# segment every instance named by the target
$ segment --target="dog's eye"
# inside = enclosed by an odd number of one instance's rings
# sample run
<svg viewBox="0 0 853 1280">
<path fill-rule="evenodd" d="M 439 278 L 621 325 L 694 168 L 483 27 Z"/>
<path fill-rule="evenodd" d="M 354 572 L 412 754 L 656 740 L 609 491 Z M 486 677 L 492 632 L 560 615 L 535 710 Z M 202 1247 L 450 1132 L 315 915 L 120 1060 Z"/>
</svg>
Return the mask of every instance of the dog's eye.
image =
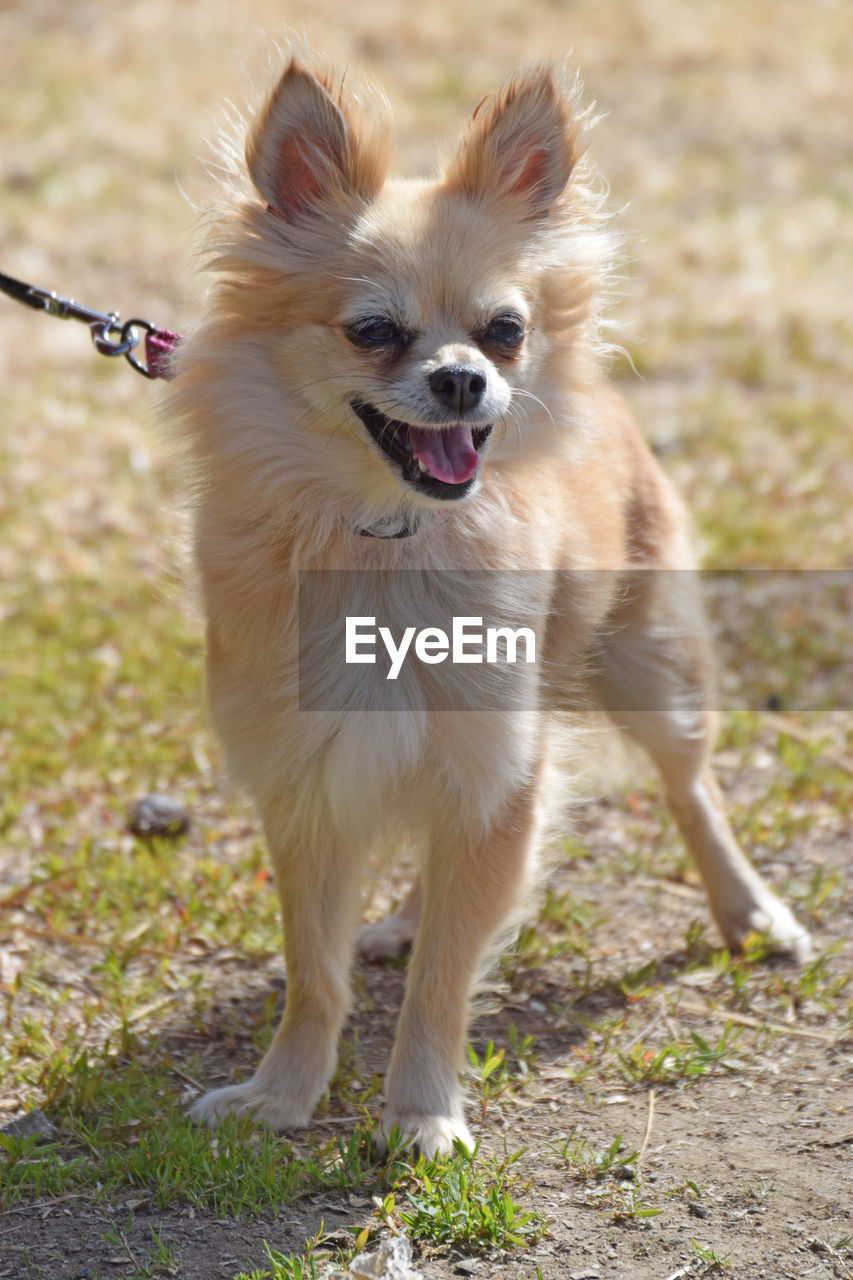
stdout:
<svg viewBox="0 0 853 1280">
<path fill-rule="evenodd" d="M 357 320 L 344 327 L 345 334 L 355 346 L 366 350 L 386 348 L 403 348 L 407 343 L 407 335 L 396 323 L 387 317 L 377 316 L 368 316 Z"/>
<path fill-rule="evenodd" d="M 521 316 L 514 312 L 500 313 L 492 319 L 482 332 L 482 339 L 489 346 L 506 353 L 513 353 L 519 349 L 526 335 L 525 323 Z"/>
</svg>

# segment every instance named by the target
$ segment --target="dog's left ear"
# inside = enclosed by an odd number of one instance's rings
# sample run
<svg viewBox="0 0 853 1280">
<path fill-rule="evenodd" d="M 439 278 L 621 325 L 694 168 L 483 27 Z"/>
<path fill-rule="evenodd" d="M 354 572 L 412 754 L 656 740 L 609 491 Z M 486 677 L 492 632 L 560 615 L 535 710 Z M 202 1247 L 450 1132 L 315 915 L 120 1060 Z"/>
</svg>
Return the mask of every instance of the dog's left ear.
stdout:
<svg viewBox="0 0 853 1280">
<path fill-rule="evenodd" d="M 514 78 L 499 93 L 482 101 L 445 177 L 446 185 L 475 198 L 507 199 L 516 202 L 522 217 L 543 217 L 556 204 L 565 189 L 580 153 L 572 107 L 556 69 L 546 65 L 534 68 Z"/>
<path fill-rule="evenodd" d="M 261 116 L 249 136 L 246 147 L 246 161 L 254 185 L 273 211 L 289 221 L 310 219 L 332 202 L 354 198 L 372 200 L 384 183 L 390 163 L 389 132 L 384 100 L 377 90 L 363 89 L 361 95 L 345 94 L 343 84 L 325 72 L 293 56 L 272 93 Z M 359 104 L 369 97 L 373 99 L 374 113 L 368 116 Z"/>
</svg>

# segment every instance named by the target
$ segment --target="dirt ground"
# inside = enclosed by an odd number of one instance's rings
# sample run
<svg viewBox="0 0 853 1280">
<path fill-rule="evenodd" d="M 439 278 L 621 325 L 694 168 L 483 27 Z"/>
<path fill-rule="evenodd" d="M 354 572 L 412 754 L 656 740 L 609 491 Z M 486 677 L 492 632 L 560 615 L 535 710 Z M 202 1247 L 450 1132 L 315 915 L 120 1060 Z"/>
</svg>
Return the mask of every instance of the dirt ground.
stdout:
<svg viewBox="0 0 853 1280">
<path fill-rule="evenodd" d="M 594 980 L 579 997 L 584 964 L 569 955 L 515 968 L 487 994 L 470 1036 L 480 1054 L 488 1041 L 506 1045 L 509 1024 L 536 1040 L 534 1077 L 512 1099 L 470 1111 L 485 1153 L 524 1150 L 515 1200 L 547 1215 L 548 1231 L 532 1248 L 470 1258 L 458 1249 L 420 1249 L 415 1263 L 427 1278 L 466 1274 L 550 1280 L 654 1280 L 714 1273 L 779 1280 L 851 1276 L 850 1238 L 853 1233 L 853 1042 L 849 1024 L 841 1031 L 818 1005 L 762 1016 L 777 1032 L 756 1042 L 746 1015 L 740 1069 L 652 1088 L 596 1072 L 578 1083 L 566 1078 L 584 1050 L 586 1022 L 604 1026 L 608 1015 L 631 1018 L 631 997 L 615 983 L 626 971 L 648 962 L 665 996 L 637 1020 L 636 1039 L 651 1042 L 661 1017 L 682 1037 L 694 1029 L 714 1046 L 728 1017 L 739 1018 L 732 1001 L 718 1005 L 719 980 L 707 966 L 686 972 L 682 940 L 691 920 L 704 917 L 699 889 L 626 869 L 622 850 L 643 825 L 656 825 L 647 814 L 626 819 L 625 805 L 599 801 L 582 806 L 575 826 L 592 858 L 553 875 L 550 888 L 570 891 L 596 912 Z M 158 1211 L 142 1192 L 116 1203 L 96 1204 L 84 1197 L 54 1198 L 15 1207 L 0 1218 L 0 1276 L 36 1275 L 66 1280 L 137 1276 L 154 1227 L 176 1252 L 181 1280 L 231 1279 L 237 1271 L 265 1264 L 264 1240 L 280 1252 L 300 1252 L 322 1222 L 333 1243 L 347 1241 L 346 1229 L 374 1222 L 369 1194 L 322 1194 L 286 1207 L 276 1216 L 234 1221 L 180 1206 Z M 200 1046 L 207 1082 L 230 1078 L 234 1056 L 248 1069 L 255 1055 L 247 1033 L 271 989 L 282 988 L 281 964 L 275 959 L 259 970 L 236 956 L 219 963 L 220 1000 L 206 1015 L 211 1035 Z M 363 1080 L 386 1069 L 405 976 L 401 969 L 365 966 L 356 977 L 357 1007 L 348 1031 Z M 619 1133 L 625 1154 L 643 1150 L 636 1182 L 638 1207 L 654 1207 L 657 1217 L 625 1215 L 625 1184 L 614 1176 L 586 1179 L 558 1155 L 559 1139 L 579 1135 L 598 1151 L 608 1148 Z M 826 821 L 812 837 L 773 859 L 773 876 L 795 871 L 794 862 L 844 870 L 849 864 L 848 832 Z M 853 900 L 850 887 L 830 919 L 814 931 L 817 947 L 846 944 L 830 963 L 828 977 L 850 972 L 849 923 Z M 178 1060 L 200 1049 L 198 1031 L 177 1023 L 161 1028 L 157 1044 Z M 314 1130 L 324 1138 L 355 1123 L 337 1115 Z M 793 972 L 787 962 L 767 960 L 761 978 Z M 726 1264 L 716 1269 L 699 1257 L 697 1246 Z M 723 769 L 723 781 L 736 795 L 739 783 Z M 120 1224 L 126 1224 L 121 1244 L 111 1243 Z M 24 1248 L 31 1270 L 19 1270 Z"/>
<path fill-rule="evenodd" d="M 246 71 L 264 63 L 257 28 L 304 27 L 311 41 L 377 73 L 396 107 L 402 164 L 417 171 L 431 164 L 433 144 L 520 61 L 570 52 L 609 119 L 597 128 L 596 155 L 621 206 L 632 255 L 614 338 L 630 348 L 644 380 L 621 368 L 631 403 L 694 507 L 718 564 L 783 564 L 794 568 L 851 566 L 853 467 L 849 445 L 849 380 L 853 85 L 847 0 L 803 6 L 793 1 L 576 0 L 402 6 L 383 0 L 283 5 L 257 0 L 237 8 L 224 2 L 0 3 L 1 270 L 166 324 L 192 323 L 195 289 L 185 267 L 199 186 L 193 163 L 219 97 L 240 97 Z M 569 889 L 596 911 L 591 984 L 583 957 L 561 954 L 502 970 L 470 1032 L 475 1047 L 506 1042 L 510 1024 L 535 1039 L 535 1071 L 523 1089 L 471 1116 L 485 1152 L 524 1150 L 516 1199 L 546 1215 L 549 1228 L 533 1248 L 467 1260 L 458 1251 L 419 1249 L 415 1266 L 437 1280 L 460 1274 L 540 1280 L 669 1280 L 719 1272 L 739 1280 L 853 1277 L 853 1043 L 850 1026 L 815 999 L 787 1005 L 767 994 L 793 978 L 786 963 L 763 961 L 760 991 L 745 1005 L 709 966 L 685 967 L 685 931 L 706 909 L 694 882 L 653 871 L 661 824 L 656 808 L 624 789 L 617 799 L 585 802 L 572 822 L 590 857 L 553 872 L 554 893 Z M 98 380 L 90 405 L 100 430 L 81 436 L 66 406 L 91 394 L 87 337 L 51 321 L 22 332 L 11 304 L 0 312 L 0 394 L 29 396 L 26 439 L 12 441 L 9 490 L 44 479 L 57 510 L 53 546 L 27 536 L 0 551 L 0 579 L 33 557 L 65 570 L 82 535 L 106 542 L 103 509 L 86 495 L 112 486 L 113 455 L 124 460 L 144 441 L 137 466 L 156 480 L 138 510 L 114 518 L 138 537 L 137 571 L 163 592 L 182 562 L 157 540 L 181 537 L 179 516 L 163 515 L 175 491 L 150 423 L 151 406 L 128 373 Z M 267 1262 L 263 1246 L 298 1253 L 323 1222 L 328 1234 L 371 1222 L 372 1204 L 365 1195 L 316 1195 L 261 1219 L 230 1220 L 181 1206 L 162 1210 L 137 1193 L 113 1204 L 73 1195 L 14 1205 L 0 1216 L 0 1280 L 137 1280 L 149 1262 L 152 1226 L 174 1248 L 180 1280 L 223 1280 Z M 836 874 L 840 888 L 831 912 L 816 912 L 811 925 L 819 952 L 837 943 L 820 981 L 841 983 L 853 964 L 851 831 L 844 815 L 828 806 L 759 852 L 763 870 L 776 885 Z M 281 984 L 281 966 L 213 952 L 203 958 L 221 996 L 206 1014 L 206 1041 L 180 1019 L 156 1028 L 177 1061 L 200 1052 L 209 1082 L 255 1057 L 243 1027 Z M 743 1036 L 738 1069 L 652 1086 L 597 1069 L 578 1081 L 590 1023 L 598 1027 L 626 1017 L 638 1044 L 693 1030 L 715 1045 L 730 1017 Z M 405 976 L 399 967 L 363 967 L 349 1033 L 365 1071 L 385 1071 Z M 599 1151 L 620 1135 L 626 1152 L 641 1151 L 635 1208 L 654 1207 L 656 1216 L 627 1212 L 624 1182 L 583 1176 L 559 1154 L 560 1139 L 578 1135 Z M 748 809 L 778 765 L 772 727 L 749 757 L 731 750 L 721 756 L 722 784 L 732 806 Z M 619 985 L 624 974 L 647 962 L 665 994 L 651 1010 Z M 21 883 L 17 856 L 0 845 L 4 889 Z M 726 422 L 725 444 L 704 449 L 705 431 L 717 420 Z M 797 415 L 787 435 L 772 414 L 783 400 Z M 849 744 L 850 706 L 833 723 L 830 734 Z M 316 1132 L 346 1132 L 348 1120 L 336 1116 Z M 34 830 L 48 802 L 33 793 Z M 191 612 L 189 588 L 175 603 Z"/>
</svg>

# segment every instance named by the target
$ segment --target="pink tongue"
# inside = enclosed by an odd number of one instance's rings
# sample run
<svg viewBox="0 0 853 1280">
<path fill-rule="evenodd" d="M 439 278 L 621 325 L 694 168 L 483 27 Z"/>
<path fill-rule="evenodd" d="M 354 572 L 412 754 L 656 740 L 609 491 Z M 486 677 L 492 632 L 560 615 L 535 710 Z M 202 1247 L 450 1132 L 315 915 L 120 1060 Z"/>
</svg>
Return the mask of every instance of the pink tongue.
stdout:
<svg viewBox="0 0 853 1280">
<path fill-rule="evenodd" d="M 447 430 L 426 429 L 414 426 L 409 426 L 408 439 L 414 457 L 420 460 L 434 478 L 449 484 L 461 484 L 470 479 L 478 469 L 479 457 L 473 445 L 470 425 L 459 424 Z"/>
</svg>

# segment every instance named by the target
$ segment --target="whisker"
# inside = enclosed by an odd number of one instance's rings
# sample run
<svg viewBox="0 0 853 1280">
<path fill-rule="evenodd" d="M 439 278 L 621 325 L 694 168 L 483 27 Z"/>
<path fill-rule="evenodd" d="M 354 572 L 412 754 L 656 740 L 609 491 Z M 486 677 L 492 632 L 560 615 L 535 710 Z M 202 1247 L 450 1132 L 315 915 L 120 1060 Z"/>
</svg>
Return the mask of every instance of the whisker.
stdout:
<svg viewBox="0 0 853 1280">
<path fill-rule="evenodd" d="M 310 389 L 316 386 L 337 381 L 351 381 L 352 377 L 351 373 L 342 373 L 338 374 L 328 374 L 316 379 L 299 384 L 295 389 L 297 393 Z M 381 385 L 390 386 L 392 381 L 388 378 L 374 377 L 374 381 Z"/>
<path fill-rule="evenodd" d="M 500 424 L 503 429 L 503 437 L 506 438 L 508 420 L 514 426 L 517 438 L 522 446 L 524 438 L 522 433 L 521 426 L 517 415 L 513 410 L 512 406 L 509 406 L 499 420 Z"/>
<path fill-rule="evenodd" d="M 533 393 L 525 389 L 517 387 L 513 389 L 513 396 L 523 397 L 531 400 L 541 407 L 550 420 L 552 425 L 556 426 L 556 421 L 551 411 L 545 402 Z"/>
</svg>

